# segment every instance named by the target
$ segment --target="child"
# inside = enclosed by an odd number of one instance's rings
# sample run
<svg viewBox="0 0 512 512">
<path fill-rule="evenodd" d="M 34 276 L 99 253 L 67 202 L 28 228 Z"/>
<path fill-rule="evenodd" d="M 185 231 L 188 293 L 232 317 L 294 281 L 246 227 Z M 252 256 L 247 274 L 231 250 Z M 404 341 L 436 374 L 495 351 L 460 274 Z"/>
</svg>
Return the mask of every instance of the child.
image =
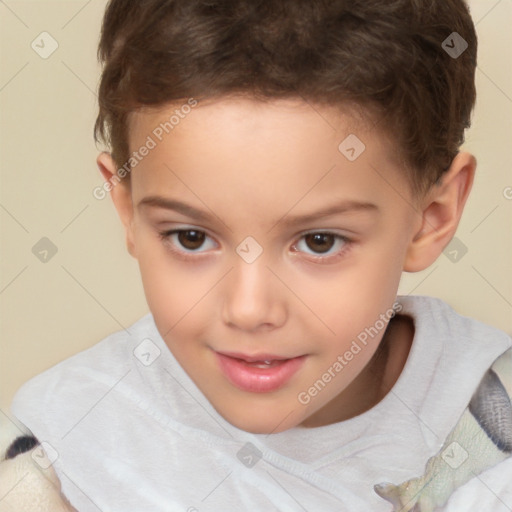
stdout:
<svg viewBox="0 0 512 512">
<path fill-rule="evenodd" d="M 505 333 L 458 314 L 437 298 L 396 296 L 401 274 L 427 269 L 453 238 L 474 179 L 475 157 L 459 151 L 475 100 L 476 34 L 464 0 L 433 1 L 253 0 L 110 0 L 105 16 L 99 50 L 103 64 L 96 135 L 111 146 L 96 160 L 106 183 L 94 191 L 99 200 L 109 192 L 125 229 L 128 252 L 138 261 L 150 313 L 134 324 L 30 380 L 17 392 L 11 409 L 41 443 L 71 505 L 80 511 L 391 511 L 501 511 L 512 509 L 511 340 Z"/>
</svg>

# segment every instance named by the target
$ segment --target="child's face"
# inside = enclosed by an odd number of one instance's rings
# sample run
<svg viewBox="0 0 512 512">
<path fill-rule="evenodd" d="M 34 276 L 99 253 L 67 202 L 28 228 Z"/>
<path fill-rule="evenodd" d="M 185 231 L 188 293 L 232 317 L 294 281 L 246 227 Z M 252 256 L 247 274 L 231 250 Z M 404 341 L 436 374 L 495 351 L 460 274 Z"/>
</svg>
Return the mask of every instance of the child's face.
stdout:
<svg viewBox="0 0 512 512">
<path fill-rule="evenodd" d="M 375 131 L 365 131 L 359 124 L 335 111 L 290 101 L 263 105 L 248 100 L 226 101 L 197 105 L 168 133 L 154 130 L 171 117 L 176 107 L 134 116 L 130 128 L 130 151 L 148 144 L 148 135 L 157 144 L 131 172 L 131 200 L 126 190 L 124 218 L 132 254 L 138 259 L 147 300 L 161 335 L 180 364 L 219 413 L 229 422 L 244 430 L 260 433 L 278 432 L 299 425 L 316 426 L 346 418 L 346 412 L 375 392 L 371 378 L 362 371 L 375 353 L 389 319 L 409 245 L 421 224 L 406 178 L 390 157 L 390 145 Z M 339 150 L 340 143 L 353 132 L 367 147 L 357 159 L 350 161 L 361 149 L 349 138 L 346 154 Z M 355 381 L 358 394 L 341 392 Z M 261 361 L 252 364 L 241 359 Z M 273 360 L 269 366 L 261 360 Z"/>
</svg>

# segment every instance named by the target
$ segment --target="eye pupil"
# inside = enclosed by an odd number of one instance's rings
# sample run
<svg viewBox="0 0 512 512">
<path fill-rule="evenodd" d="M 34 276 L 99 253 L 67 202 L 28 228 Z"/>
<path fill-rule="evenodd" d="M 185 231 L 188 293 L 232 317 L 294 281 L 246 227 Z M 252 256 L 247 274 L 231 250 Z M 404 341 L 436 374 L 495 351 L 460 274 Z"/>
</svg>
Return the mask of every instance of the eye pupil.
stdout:
<svg viewBox="0 0 512 512">
<path fill-rule="evenodd" d="M 193 230 L 185 230 L 178 233 L 178 238 L 181 245 L 187 249 L 192 250 L 200 248 L 204 241 L 205 237 L 205 233 L 199 231 Z"/>
<path fill-rule="evenodd" d="M 329 251 L 332 247 L 334 243 L 334 237 L 332 234 L 324 233 L 315 233 L 313 234 L 309 234 L 305 236 L 306 242 L 310 249 L 316 252 L 323 253 Z M 312 247 L 311 241 L 314 245 Z M 316 243 L 317 247 L 314 246 Z"/>
</svg>

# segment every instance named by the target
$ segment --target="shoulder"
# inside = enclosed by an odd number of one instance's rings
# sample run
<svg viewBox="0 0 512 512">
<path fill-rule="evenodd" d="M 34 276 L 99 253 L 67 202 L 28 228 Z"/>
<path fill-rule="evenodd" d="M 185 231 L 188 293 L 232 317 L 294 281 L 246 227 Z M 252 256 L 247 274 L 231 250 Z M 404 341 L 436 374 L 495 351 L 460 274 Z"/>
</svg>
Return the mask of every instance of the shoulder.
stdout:
<svg viewBox="0 0 512 512">
<path fill-rule="evenodd" d="M 397 301 L 401 313 L 408 314 L 414 318 L 415 322 L 430 327 L 432 335 L 442 336 L 444 338 L 470 340 L 502 346 L 504 350 L 512 345 L 512 339 L 504 331 L 473 318 L 461 314 L 456 311 L 446 302 L 437 297 L 419 296 L 398 296 Z"/>
<path fill-rule="evenodd" d="M 11 411 L 30 431 L 45 419 L 45 428 L 51 428 L 52 418 L 68 415 L 75 416 L 72 412 L 84 409 L 78 398 L 88 396 L 92 402 L 102 396 L 106 390 L 111 389 L 119 379 L 134 367 L 134 351 L 143 340 L 154 335 L 155 326 L 151 315 L 147 314 L 124 330 L 113 333 L 91 347 L 74 355 L 37 375 L 26 382 L 18 389 L 11 403 Z"/>
<path fill-rule="evenodd" d="M 415 331 L 414 343 L 426 345 L 438 355 L 438 364 L 449 366 L 455 378 L 459 371 L 464 373 L 468 370 L 474 369 L 473 378 L 479 373 L 481 377 L 499 356 L 512 347 L 512 338 L 504 331 L 473 318 L 458 313 L 448 304 L 440 299 L 426 296 L 399 296 L 397 302 L 400 306 L 400 314 L 406 314 L 413 319 Z"/>
<path fill-rule="evenodd" d="M 412 346 L 397 389 L 400 395 L 428 424 L 430 428 L 425 433 L 428 444 L 433 449 L 438 446 L 439 439 L 444 439 L 456 423 L 471 400 L 481 381 L 493 364 L 512 347 L 512 339 L 505 332 L 477 320 L 459 314 L 449 305 L 440 299 L 423 296 L 398 296 L 397 303 L 400 307 L 397 313 L 411 316 L 414 324 L 414 336 Z M 429 434 L 430 429 L 435 435 Z"/>
</svg>

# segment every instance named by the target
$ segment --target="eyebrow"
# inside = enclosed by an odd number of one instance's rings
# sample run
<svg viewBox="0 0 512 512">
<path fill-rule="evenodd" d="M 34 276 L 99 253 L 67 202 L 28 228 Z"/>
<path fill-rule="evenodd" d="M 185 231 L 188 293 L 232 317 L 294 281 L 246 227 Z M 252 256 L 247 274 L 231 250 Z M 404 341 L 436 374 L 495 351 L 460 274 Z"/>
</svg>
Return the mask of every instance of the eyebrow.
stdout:
<svg viewBox="0 0 512 512">
<path fill-rule="evenodd" d="M 286 214 L 276 221 L 275 224 L 281 223 L 287 226 L 299 224 L 339 214 L 362 211 L 375 212 L 379 210 L 378 206 L 372 203 L 352 200 L 344 200 L 339 203 L 329 206 L 308 214 L 289 216 Z M 212 215 L 205 211 L 196 208 L 178 200 L 154 195 L 143 198 L 137 205 L 139 208 L 145 206 L 172 210 L 194 219 L 201 221 L 212 221 L 216 215 Z"/>
</svg>

